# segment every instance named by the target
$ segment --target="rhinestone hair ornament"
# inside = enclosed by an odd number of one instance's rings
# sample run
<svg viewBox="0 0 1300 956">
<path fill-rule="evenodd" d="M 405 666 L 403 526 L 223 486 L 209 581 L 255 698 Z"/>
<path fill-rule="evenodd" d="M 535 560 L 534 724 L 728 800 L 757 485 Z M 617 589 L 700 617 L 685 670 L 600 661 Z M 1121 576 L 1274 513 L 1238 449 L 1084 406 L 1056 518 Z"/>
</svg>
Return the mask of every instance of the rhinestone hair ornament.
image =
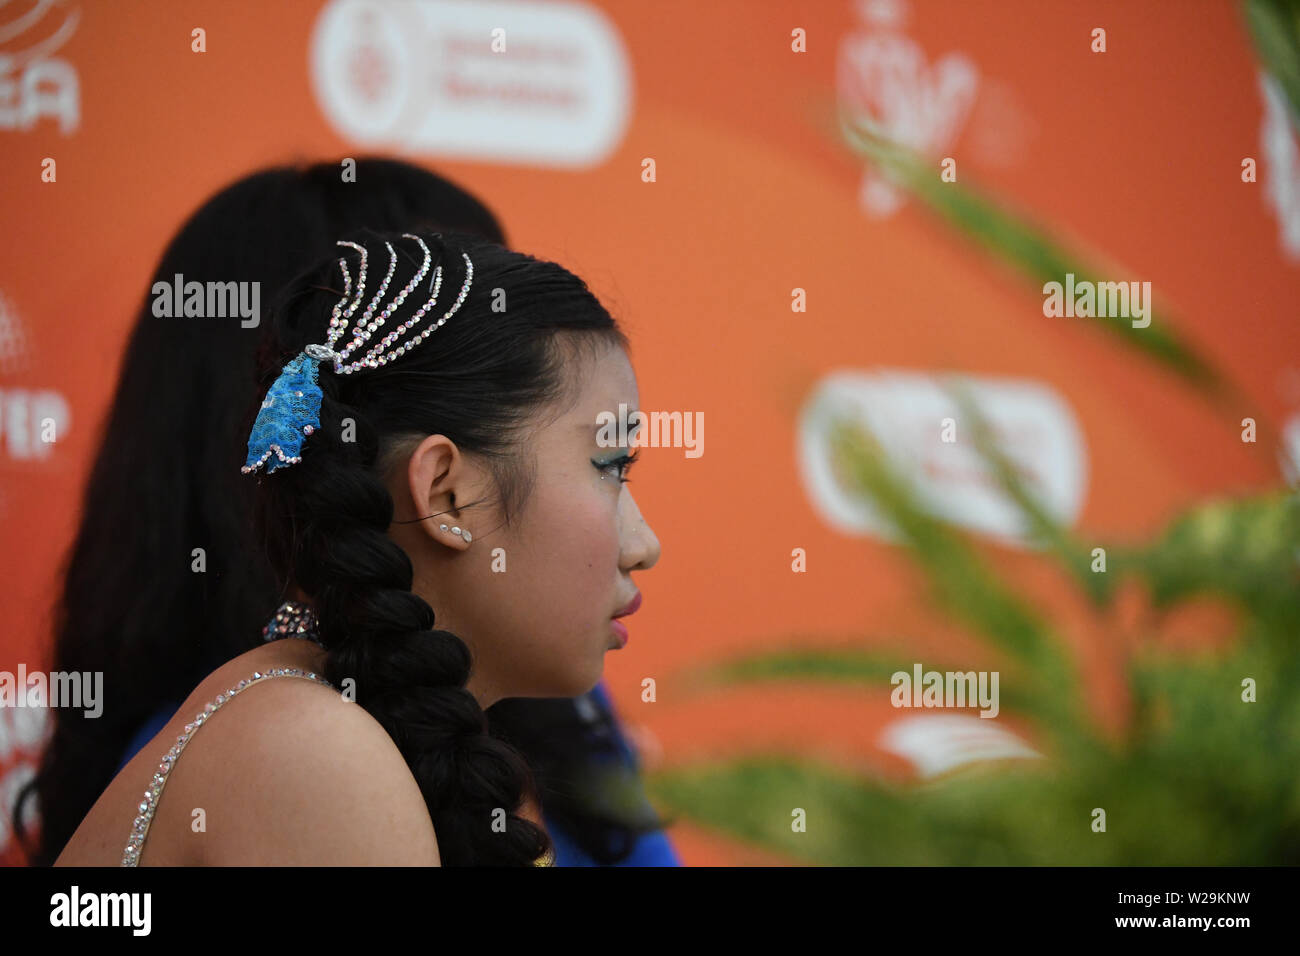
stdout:
<svg viewBox="0 0 1300 956">
<path fill-rule="evenodd" d="M 382 366 L 418 346 L 458 311 L 468 294 L 473 278 L 473 264 L 468 254 L 461 252 L 466 268 L 465 279 L 456 301 L 438 320 L 397 344 L 435 306 L 442 284 L 442 264 L 434 269 L 431 297 L 409 318 L 389 331 L 373 345 L 370 340 L 428 275 L 433 256 L 421 237 L 404 232 L 403 237 L 415 241 L 423 252 L 423 264 L 407 285 L 376 315 L 396 269 L 397 255 L 391 242 L 385 242 L 389 256 L 387 274 L 353 326 L 348 327 L 366 295 L 368 249 L 352 241 L 337 242 L 360 253 L 355 296 L 346 258 L 337 260 L 344 279 L 344 293 L 332 311 L 326 343 L 309 345 L 286 365 L 269 389 L 251 431 L 243 474 L 253 473 L 264 467 L 267 473 L 301 462 L 303 441 L 320 427 L 319 415 L 322 397 L 317 378 L 319 362 L 331 361 L 336 374 L 345 375 Z"/>
</svg>

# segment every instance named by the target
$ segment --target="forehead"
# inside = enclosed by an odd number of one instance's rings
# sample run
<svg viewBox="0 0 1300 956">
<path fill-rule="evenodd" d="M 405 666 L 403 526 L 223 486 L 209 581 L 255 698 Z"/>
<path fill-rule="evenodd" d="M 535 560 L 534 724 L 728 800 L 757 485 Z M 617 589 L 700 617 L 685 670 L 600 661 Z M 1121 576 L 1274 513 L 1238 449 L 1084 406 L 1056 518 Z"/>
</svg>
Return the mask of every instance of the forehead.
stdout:
<svg viewBox="0 0 1300 956">
<path fill-rule="evenodd" d="M 585 444 L 595 441 L 600 423 L 611 416 L 626 417 L 639 407 L 639 396 L 635 374 L 624 350 L 614 343 L 600 343 L 593 349 L 567 342 L 564 361 L 567 379 L 564 392 L 554 404 L 539 410 L 531 425 L 531 441 L 548 445 L 556 443 L 566 446 L 575 441 Z"/>
<path fill-rule="evenodd" d="M 600 351 L 599 355 L 586 361 L 580 372 L 581 380 L 573 414 L 587 420 L 593 420 L 597 412 L 607 410 L 617 412 L 620 402 L 634 409 L 638 400 L 637 382 L 629 359 L 621 348 L 611 346 Z"/>
<path fill-rule="evenodd" d="M 568 396 L 563 413 L 553 421 L 568 431 L 581 427 L 594 432 L 598 416 L 605 411 L 620 416 L 620 404 L 624 406 L 623 415 L 629 414 L 638 407 L 639 397 L 635 374 L 624 350 L 612 344 L 591 352 L 584 349 L 570 356 L 569 368 L 571 377 Z"/>
</svg>

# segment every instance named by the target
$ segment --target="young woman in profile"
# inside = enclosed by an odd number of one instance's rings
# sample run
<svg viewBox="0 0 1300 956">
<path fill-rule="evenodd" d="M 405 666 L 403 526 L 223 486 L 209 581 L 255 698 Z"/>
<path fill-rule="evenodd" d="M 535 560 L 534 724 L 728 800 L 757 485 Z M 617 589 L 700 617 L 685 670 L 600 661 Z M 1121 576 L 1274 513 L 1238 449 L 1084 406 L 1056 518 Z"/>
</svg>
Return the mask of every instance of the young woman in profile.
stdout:
<svg viewBox="0 0 1300 956">
<path fill-rule="evenodd" d="M 260 375 L 270 385 L 251 431 L 246 469 L 258 488 L 262 532 L 272 565 L 294 600 L 279 611 L 285 635 L 235 657 L 204 677 L 154 742 L 176 741 L 165 754 L 147 746 L 114 778 L 58 856 L 57 865 L 535 864 L 546 860 L 552 845 L 544 829 L 520 811 L 537 796 L 527 764 L 511 746 L 489 734 L 484 709 L 505 697 L 573 697 L 591 691 L 620 635 L 611 621 L 638 597 L 632 573 L 654 566 L 660 548 L 625 484 L 631 449 L 601 444 L 601 413 L 638 408 L 637 386 L 621 330 L 580 279 L 558 266 L 467 234 L 407 234 L 349 241 L 292 287 L 275 314 L 276 349 Z"/>
<path fill-rule="evenodd" d="M 263 644 L 262 628 L 284 596 L 250 523 L 256 485 L 230 464 L 245 454 L 250 412 L 267 388 L 256 376 L 255 353 L 270 344 L 271 322 L 246 330 L 241 324 L 156 317 L 147 299 L 139 310 L 88 485 L 77 538 L 70 552 L 55 629 L 52 670 L 103 672 L 112 703 L 98 720 L 69 709 L 52 710 L 53 732 L 35 777 L 18 798 L 13 824 L 33 864 L 50 865 L 115 776 L 140 751 L 160 757 L 176 739 L 165 735 L 194 687 L 221 664 Z M 170 281 L 176 272 L 197 280 L 255 280 L 269 304 L 306 264 L 335 250 L 335 239 L 362 228 L 466 231 L 505 245 L 503 228 L 479 199 L 432 171 L 395 159 L 359 158 L 356 182 L 342 183 L 337 163 L 271 167 L 243 177 L 211 196 L 181 227 L 168 245 L 150 281 Z M 543 820 L 557 850 L 556 865 L 681 865 L 658 817 L 641 789 L 636 757 L 624 739 L 602 680 L 590 693 L 574 698 L 513 698 L 488 708 L 489 728 L 524 754 L 537 777 Z M 190 554 L 197 545 L 206 551 L 207 573 L 193 573 Z M 616 805 L 608 794 L 629 792 L 634 800 Z M 40 827 L 33 838 L 30 827 L 38 807 Z"/>
</svg>

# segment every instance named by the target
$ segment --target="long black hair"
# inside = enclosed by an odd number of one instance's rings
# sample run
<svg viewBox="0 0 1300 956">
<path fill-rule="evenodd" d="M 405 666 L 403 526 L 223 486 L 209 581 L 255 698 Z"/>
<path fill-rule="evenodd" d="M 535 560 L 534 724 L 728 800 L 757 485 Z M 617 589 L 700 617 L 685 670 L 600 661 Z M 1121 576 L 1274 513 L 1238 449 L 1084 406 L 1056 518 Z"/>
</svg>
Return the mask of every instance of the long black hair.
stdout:
<svg viewBox="0 0 1300 956">
<path fill-rule="evenodd" d="M 270 321 L 248 329 L 237 320 L 156 317 L 148 294 L 140 304 L 84 496 L 81 524 L 66 561 L 55 618 L 53 669 L 102 672 L 113 703 L 95 720 L 72 708 L 50 708 L 53 726 L 34 778 L 19 792 L 14 811 L 15 830 L 33 865 L 51 864 L 114 775 L 131 735 L 161 707 L 182 700 L 210 671 L 260 643 L 260 628 L 281 598 L 281 590 L 251 525 L 254 485 L 230 463 L 248 438 L 248 403 L 261 386 L 252 356 L 269 345 Z M 339 163 L 274 167 L 246 176 L 214 195 L 185 222 L 165 250 L 148 287 L 182 273 L 187 281 L 258 281 L 268 305 L 307 264 L 335 251 L 335 240 L 360 228 L 465 231 L 504 244 L 506 235 L 490 210 L 462 188 L 433 173 L 402 161 L 360 158 L 354 181 L 344 181 Z M 590 796 L 568 782 L 615 731 L 609 713 L 581 721 L 568 700 L 511 700 L 488 709 L 496 733 L 517 742 L 538 774 L 543 803 L 582 847 L 602 862 L 616 862 L 638 834 L 663 825 L 645 804 L 638 813 L 589 811 Z M 35 799 L 40 817 L 39 838 L 31 839 L 23 816 Z M 204 548 L 206 571 L 194 571 L 195 548 Z M 532 735 L 541 714 L 553 733 Z"/>
<path fill-rule="evenodd" d="M 320 363 L 321 423 L 305 444 L 300 464 L 261 477 L 259 515 L 268 553 L 285 586 L 308 596 L 320 621 L 320 637 L 328 652 L 322 671 L 337 687 L 352 679 L 357 699 L 396 741 L 425 797 L 445 865 L 531 864 L 552 847 L 546 831 L 517 813 L 526 797 L 541 800 L 526 761 L 512 746 L 491 734 L 486 714 L 466 686 L 473 664 L 468 646 L 452 632 L 436 628 L 435 610 L 412 590 L 413 565 L 405 551 L 388 536 L 395 506 L 384 482 L 386 468 L 428 434 L 444 434 L 465 454 L 483 462 L 494 482 L 493 498 L 507 527 L 525 506 L 538 465 L 524 436 L 536 413 L 564 408 L 581 387 L 585 362 L 602 346 L 627 349 L 627 339 L 583 281 L 560 266 L 467 234 L 421 236 L 444 273 L 438 308 L 386 348 L 390 360 L 352 374 L 337 374 L 331 362 Z M 360 272 L 359 252 L 347 249 L 327 259 L 290 290 L 275 322 L 276 346 L 261 369 L 266 382 L 307 345 L 326 342 L 332 310 L 345 292 L 337 260 L 345 259 L 354 285 Z M 381 278 L 395 267 L 383 305 L 397 304 L 398 290 L 417 280 L 426 256 L 416 239 L 362 235 L 368 266 L 367 299 L 378 294 Z M 411 319 L 428 297 L 432 263 L 423 282 L 353 356 L 354 360 Z M 468 274 L 462 253 L 473 262 L 472 282 L 457 312 L 405 355 L 394 352 L 439 321 Z M 506 810 L 504 833 L 493 826 L 498 807 Z"/>
</svg>

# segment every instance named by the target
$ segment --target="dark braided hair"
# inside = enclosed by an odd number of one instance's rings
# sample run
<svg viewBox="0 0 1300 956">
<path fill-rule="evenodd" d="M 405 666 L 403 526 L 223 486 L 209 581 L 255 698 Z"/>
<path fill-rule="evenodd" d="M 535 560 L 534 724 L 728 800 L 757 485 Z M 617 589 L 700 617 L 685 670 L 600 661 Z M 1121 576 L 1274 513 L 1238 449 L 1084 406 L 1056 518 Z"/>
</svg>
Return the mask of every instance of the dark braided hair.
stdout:
<svg viewBox="0 0 1300 956">
<path fill-rule="evenodd" d="M 462 249 L 475 264 L 472 288 L 458 311 L 427 340 L 381 367 L 340 375 L 327 360 L 319 365 L 320 426 L 304 443 L 302 463 L 259 478 L 259 516 L 268 556 L 287 588 L 298 587 L 314 605 L 327 655 L 323 675 L 338 687 L 354 686 L 356 700 L 385 728 L 405 758 L 428 806 L 444 865 L 531 865 L 553 848 L 545 830 L 517 813 L 525 799 L 537 799 L 536 781 L 519 751 L 491 733 L 484 711 L 466 686 L 473 664 L 469 647 L 453 633 L 435 627 L 435 611 L 411 589 L 414 566 L 404 550 L 388 536 L 395 505 L 382 479 L 388 465 L 428 434 L 445 434 L 465 454 L 481 456 L 494 480 L 507 524 L 527 497 L 534 462 L 519 445 L 524 425 L 542 406 L 561 405 L 579 385 L 573 363 L 582 347 L 628 344 L 622 332 L 582 280 L 560 267 L 472 235 L 423 236 L 444 272 L 440 301 L 397 345 L 426 328 L 446 311 L 465 277 Z M 355 284 L 359 254 L 343 248 L 292 286 L 276 310 L 275 347 L 260 369 L 266 384 L 306 345 L 325 343 L 330 312 L 344 294 L 337 259 L 346 257 Z M 387 240 L 398 251 L 399 264 L 381 308 L 413 277 L 424 255 L 413 241 L 393 235 L 360 237 L 370 256 L 365 300 L 372 298 L 388 266 Z M 429 297 L 428 283 L 417 288 L 355 356 L 413 314 Z"/>
<path fill-rule="evenodd" d="M 147 290 L 135 304 L 114 395 L 103 417 L 75 533 L 59 576 L 57 601 L 52 614 L 51 670 L 101 673 L 112 702 L 97 719 L 76 708 L 48 708 L 51 735 L 35 773 L 14 801 L 13 830 L 32 865 L 51 866 L 120 767 L 133 735 L 160 709 L 169 717 L 204 677 L 229 660 L 260 645 L 260 629 L 281 599 L 270 568 L 257 549 L 251 519 L 256 484 L 238 471 L 249 429 L 245 411 L 258 385 L 253 357 L 272 329 L 265 315 L 256 328 L 244 328 L 242 322 L 156 316 Z M 259 284 L 266 307 L 308 264 L 334 252 L 336 239 L 362 227 L 468 231 L 505 244 L 504 229 L 487 206 L 451 181 L 409 162 L 357 156 L 355 181 L 343 182 L 338 162 L 274 166 L 240 177 L 205 200 L 168 241 L 144 290 L 179 273 L 198 281 L 248 280 Z M 585 763 L 571 735 L 550 735 L 548 748 Z M 207 572 L 193 573 L 190 555 L 196 545 L 206 551 Z M 160 442 L 177 453 L 158 456 Z M 514 707 L 516 721 L 528 719 Z"/>
</svg>

